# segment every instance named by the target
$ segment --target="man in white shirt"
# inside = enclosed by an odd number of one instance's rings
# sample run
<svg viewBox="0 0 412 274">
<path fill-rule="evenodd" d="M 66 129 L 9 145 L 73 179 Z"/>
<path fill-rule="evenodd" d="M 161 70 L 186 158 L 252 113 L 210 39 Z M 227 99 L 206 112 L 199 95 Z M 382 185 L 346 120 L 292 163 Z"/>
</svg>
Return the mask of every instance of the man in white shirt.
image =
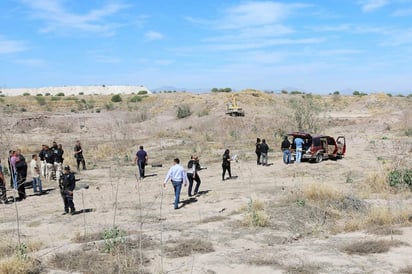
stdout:
<svg viewBox="0 0 412 274">
<path fill-rule="evenodd" d="M 178 205 L 180 200 L 180 194 L 183 182 L 185 187 L 187 184 L 187 176 L 185 170 L 180 164 L 180 160 L 177 158 L 174 159 L 174 164 L 169 170 L 164 181 L 164 187 L 166 187 L 166 184 L 170 178 L 173 185 L 175 194 L 174 209 L 178 209 Z"/>
<path fill-rule="evenodd" d="M 40 177 L 40 171 L 38 163 L 38 157 L 36 154 L 32 154 L 32 159 L 30 163 L 30 168 L 32 176 L 32 178 L 33 192 L 36 193 L 38 192 L 43 195 L 42 184 Z"/>
</svg>

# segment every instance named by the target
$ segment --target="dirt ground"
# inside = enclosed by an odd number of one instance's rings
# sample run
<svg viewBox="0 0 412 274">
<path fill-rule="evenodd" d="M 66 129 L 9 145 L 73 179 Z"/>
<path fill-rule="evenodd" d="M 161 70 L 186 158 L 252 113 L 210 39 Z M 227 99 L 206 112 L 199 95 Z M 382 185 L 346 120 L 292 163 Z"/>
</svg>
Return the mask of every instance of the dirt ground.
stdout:
<svg viewBox="0 0 412 274">
<path fill-rule="evenodd" d="M 389 233 L 374 233 L 364 227 L 350 231 L 341 228 L 359 218 L 370 218 L 368 214 L 361 215 L 357 202 L 366 208 L 373 206 L 393 212 L 399 209 L 412 216 L 412 196 L 410 191 L 378 191 L 362 188 L 366 182 L 382 180 L 381 176 L 394 167 L 411 167 L 412 138 L 404 132 L 411 127 L 411 98 L 385 98 L 369 95 L 364 98 L 343 98 L 342 104 L 321 112 L 322 133 L 334 136 L 345 135 L 347 143 L 347 153 L 343 159 L 325 161 L 318 163 L 283 164 L 280 149 L 280 137 L 274 133 L 293 112 L 287 105 L 289 95 L 266 95 L 240 97 L 239 102 L 246 111 L 246 117 L 229 117 L 224 115 L 224 95 L 158 94 L 143 100 L 137 108 L 106 110 L 100 112 L 59 110 L 31 110 L 15 113 L 1 123 L 9 128 L 7 139 L 3 137 L 3 146 L 21 147 L 27 160 L 42 143 L 61 142 L 65 150 L 65 162 L 75 169 L 72 148 L 76 139 L 82 140 L 88 169 L 76 173 L 78 187 L 74 194 L 76 215 L 63 215 L 63 205 L 56 181 L 43 180 L 44 195 L 35 195 L 27 188 L 28 199 L 20 202 L 0 205 L 0 245 L 15 246 L 19 241 L 37 246 L 29 255 L 42 263 L 41 273 L 99 273 L 91 265 L 94 257 L 90 257 L 89 264 L 77 269 L 60 267 L 52 261 L 60 254 L 79 253 L 87 259 L 91 251 L 101 250 L 105 240 L 92 238 L 110 228 L 117 227 L 139 246 L 145 273 L 411 273 L 412 235 L 412 223 L 394 221 L 374 227 L 389 229 Z M 165 189 L 162 183 L 174 157 L 179 157 L 185 166 L 191 154 L 197 154 L 204 169 L 199 172 L 202 181 L 199 195 L 188 198 L 187 187 L 182 188 L 180 209 L 173 209 L 173 188 L 170 181 Z M 399 243 L 380 253 L 369 252 L 365 254 L 345 252 L 345 246 L 366 241 L 390 243 Z M 345 197 L 353 202 L 310 199 L 303 194 L 307 186 L 336 190 L 336 197 Z M 255 165 L 254 142 L 256 137 L 265 138 L 271 148 L 268 166 Z M 136 149 L 141 143 L 150 156 L 144 180 L 137 181 L 137 169 L 132 162 Z M 221 181 L 221 156 L 225 148 L 231 148 L 231 155 L 238 155 L 237 160 L 232 162 L 232 179 Z M 175 114 L 176 108 L 181 102 L 190 104 L 195 113 L 188 118 L 178 119 Z M 248 224 L 248 217 L 266 221 L 262 226 Z M 252 207 L 255 202 L 261 205 L 262 218 Z M 44 121 L 27 120 L 29 117 L 46 117 Z M 26 123 L 24 130 L 16 130 L 17 123 Z M 323 104 L 328 105 L 332 99 L 321 98 Z M 9 198 L 15 194 L 7 184 Z M 123 273 L 140 273 L 135 266 L 135 272 L 127 269 Z M 349 210 L 340 208 L 342 204 L 353 208 Z M 113 260 L 123 260 L 114 253 Z M 295 129 L 291 123 L 286 131 Z M 201 114 L 206 106 L 209 112 Z M 336 201 L 340 206 L 330 207 Z M 114 273 L 122 273 L 118 268 Z"/>
</svg>

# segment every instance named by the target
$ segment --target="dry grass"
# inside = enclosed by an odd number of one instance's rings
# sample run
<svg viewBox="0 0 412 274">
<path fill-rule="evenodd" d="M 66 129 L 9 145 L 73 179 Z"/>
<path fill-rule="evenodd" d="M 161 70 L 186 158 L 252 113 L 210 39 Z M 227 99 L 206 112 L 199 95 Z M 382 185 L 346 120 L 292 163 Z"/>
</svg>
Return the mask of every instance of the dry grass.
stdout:
<svg viewBox="0 0 412 274">
<path fill-rule="evenodd" d="M 340 201 L 343 199 L 344 195 L 339 191 L 335 188 L 329 185 L 321 183 L 313 183 L 303 187 L 302 193 L 302 197 L 303 199 L 307 199 L 313 201 Z"/>
<path fill-rule="evenodd" d="M 387 236 L 388 235 L 402 235 L 403 233 L 402 231 L 398 229 L 394 229 L 393 227 L 389 226 L 379 226 L 377 227 L 372 227 L 368 229 L 367 228 L 367 233 L 371 234 Z"/>
<path fill-rule="evenodd" d="M 80 233 L 76 233 L 75 237 L 72 240 L 72 242 L 77 243 L 85 243 L 89 242 L 102 240 L 102 233 L 96 233 L 85 235 L 84 235 Z"/>
<path fill-rule="evenodd" d="M 403 274 L 412 274 L 412 265 L 409 265 L 399 270 L 398 273 Z"/>
<path fill-rule="evenodd" d="M 393 225 L 410 225 L 411 221 L 409 219 L 410 213 L 405 209 L 395 209 L 379 207 L 374 207 L 365 212 L 355 213 L 347 215 L 343 220 L 342 218 L 341 226 L 337 226 L 333 229 L 335 233 L 343 231 L 348 232 L 358 231 L 360 230 L 372 228 L 378 229 L 381 228 L 383 232 L 385 227 L 390 230 Z M 394 234 L 393 231 L 389 234 Z"/>
<path fill-rule="evenodd" d="M 74 272 L 79 272 L 87 274 L 93 274 L 132 273 L 147 273 L 140 262 L 140 256 L 138 250 L 128 248 L 123 250 L 119 249 L 117 253 L 113 255 L 105 253 L 101 253 L 95 250 L 93 251 L 81 251 L 83 252 L 75 251 L 66 253 L 58 254 L 51 260 L 51 264 L 55 267 L 62 270 Z M 147 259 L 142 263 L 148 263 Z"/>
<path fill-rule="evenodd" d="M 360 186 L 361 194 L 362 192 L 362 197 L 369 197 L 371 193 L 390 193 L 391 189 L 387 181 L 387 172 L 378 172 L 370 173 L 362 183 Z"/>
<path fill-rule="evenodd" d="M 211 216 L 203 219 L 202 218 L 201 223 L 203 223 L 218 222 L 228 219 L 226 216 L 218 215 L 216 216 Z"/>
<path fill-rule="evenodd" d="M 0 273 L 5 274 L 27 274 L 25 273 L 34 274 L 38 274 L 42 273 L 42 268 L 41 264 L 37 261 L 30 259 L 20 259 L 16 257 L 11 257 L 1 261 L 0 266 Z"/>
<path fill-rule="evenodd" d="M 213 246 L 211 242 L 207 242 L 199 239 L 185 239 L 183 240 L 178 240 L 176 245 L 171 246 L 167 246 L 165 247 L 165 251 L 167 256 L 173 258 L 189 256 L 193 254 L 194 253 L 207 253 L 214 252 L 214 250 Z"/>
<path fill-rule="evenodd" d="M 389 251 L 391 247 L 398 247 L 402 245 L 407 245 L 404 243 L 396 240 L 392 241 L 384 240 L 380 240 L 376 241 L 364 241 L 350 244 L 343 247 L 342 249 L 345 253 L 352 254 L 356 254 L 363 255 L 377 253 L 385 253 Z"/>
</svg>

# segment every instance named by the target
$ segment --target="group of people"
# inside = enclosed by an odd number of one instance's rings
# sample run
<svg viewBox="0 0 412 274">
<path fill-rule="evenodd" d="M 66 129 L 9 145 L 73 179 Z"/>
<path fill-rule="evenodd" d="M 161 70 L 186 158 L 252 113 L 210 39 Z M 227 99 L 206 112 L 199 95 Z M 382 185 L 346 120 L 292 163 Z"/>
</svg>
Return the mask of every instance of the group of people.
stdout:
<svg viewBox="0 0 412 274">
<path fill-rule="evenodd" d="M 267 166 L 268 155 L 269 147 L 264 139 L 257 138 L 256 145 L 255 143 L 256 148 L 255 150 L 257 157 L 257 165 Z M 292 143 L 289 141 L 288 136 L 284 136 L 284 138 L 281 144 L 281 149 L 283 153 L 283 161 L 286 165 L 292 163 L 291 158 L 291 153 Z M 303 146 L 305 143 L 302 138 L 296 137 L 298 138 L 294 138 L 293 142 L 296 148 L 296 155 L 295 162 L 300 163 L 302 158 Z"/>
<path fill-rule="evenodd" d="M 42 183 L 42 177 L 48 180 L 55 180 L 59 182 L 60 193 L 64 203 L 64 214 L 70 213 L 74 214 L 75 210 L 73 199 L 73 193 L 76 181 L 74 173 L 71 171 L 69 165 L 62 168 L 64 159 L 64 151 L 62 145 L 54 142 L 51 146 L 43 144 L 39 154 L 32 154 L 30 163 L 28 165 L 25 158 L 22 154 L 20 149 L 10 151 L 8 161 L 10 173 L 10 187 L 18 192 L 18 197 L 14 197 L 15 201 L 20 201 L 26 199 L 26 183 L 28 167 L 30 170 L 32 180 L 33 194 L 44 194 Z M 85 161 L 83 155 L 83 150 L 80 141 L 76 141 L 74 148 L 74 154 L 77 164 L 77 169 L 80 170 L 80 164 L 82 164 L 83 170 L 86 169 Z M 0 160 L 0 202 L 7 203 L 6 184 L 3 168 Z"/>
<path fill-rule="evenodd" d="M 281 144 L 281 149 L 283 153 L 283 161 L 286 165 L 291 163 L 291 151 L 292 143 L 288 140 L 288 136 L 284 136 L 284 138 Z M 293 139 L 293 141 L 296 148 L 296 157 L 295 161 L 296 163 L 300 163 L 302 158 L 303 146 L 305 143 L 303 139 L 299 137 Z"/>
<path fill-rule="evenodd" d="M 267 144 L 265 139 L 263 139 L 257 138 L 257 139 L 255 146 L 256 146 L 255 152 L 257 156 L 257 165 L 261 165 L 266 166 L 268 165 L 268 155 L 269 147 Z"/>
</svg>

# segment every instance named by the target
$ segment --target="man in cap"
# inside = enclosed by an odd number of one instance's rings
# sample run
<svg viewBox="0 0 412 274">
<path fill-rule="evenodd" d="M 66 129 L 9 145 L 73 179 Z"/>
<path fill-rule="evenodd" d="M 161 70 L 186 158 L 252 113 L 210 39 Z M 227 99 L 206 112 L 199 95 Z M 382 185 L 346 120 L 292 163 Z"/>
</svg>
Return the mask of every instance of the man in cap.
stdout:
<svg viewBox="0 0 412 274">
<path fill-rule="evenodd" d="M 62 214 L 68 214 L 69 212 L 69 207 L 71 215 L 75 214 L 75 207 L 73 201 L 73 192 L 75 188 L 75 178 L 74 174 L 70 171 L 70 167 L 65 165 L 63 174 L 60 178 L 59 186 L 60 188 L 61 195 L 63 199 L 64 203 L 64 213 Z"/>
</svg>

